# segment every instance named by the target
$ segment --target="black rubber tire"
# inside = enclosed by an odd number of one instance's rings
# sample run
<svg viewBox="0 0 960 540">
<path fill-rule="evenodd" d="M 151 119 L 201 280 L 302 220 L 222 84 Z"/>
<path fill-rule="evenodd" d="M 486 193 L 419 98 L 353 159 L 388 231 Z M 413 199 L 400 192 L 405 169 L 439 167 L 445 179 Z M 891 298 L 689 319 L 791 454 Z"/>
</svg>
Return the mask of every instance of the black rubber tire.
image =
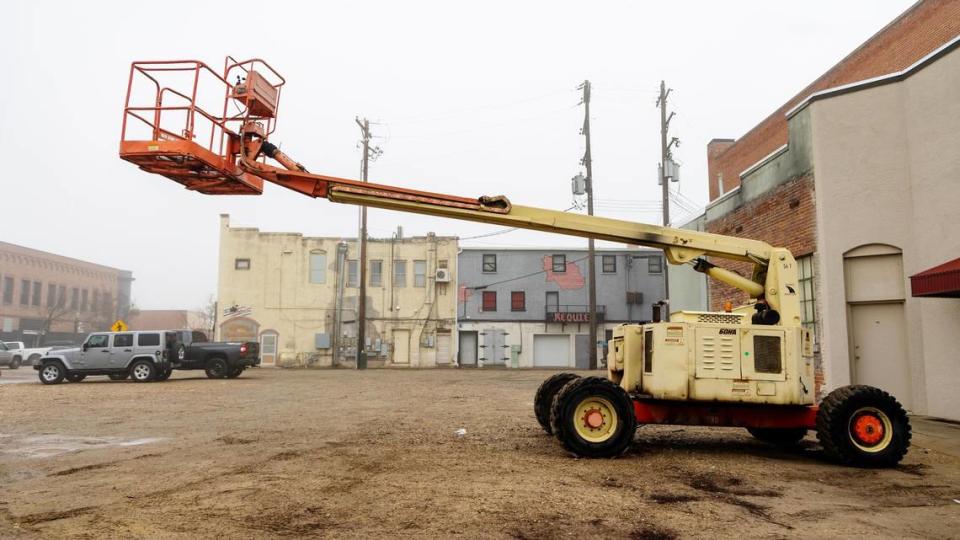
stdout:
<svg viewBox="0 0 960 540">
<path fill-rule="evenodd" d="M 41 382 L 47 385 L 60 384 L 64 379 L 66 372 L 63 365 L 58 361 L 49 361 L 41 364 L 40 369 L 38 372 L 38 376 Z M 56 372 L 55 376 L 45 378 L 45 373 L 48 367 L 55 368 Z"/>
<path fill-rule="evenodd" d="M 755 439 L 778 446 L 793 446 L 797 444 L 804 438 L 808 431 L 808 428 L 747 428 L 747 430 Z"/>
<path fill-rule="evenodd" d="M 222 379 L 227 377 L 229 371 L 229 367 L 224 359 L 220 357 L 213 357 L 215 358 L 208 359 L 205 371 L 208 378 L 215 379 Z"/>
<path fill-rule="evenodd" d="M 114 373 L 108 375 L 109 379 L 115 381 L 124 380 L 128 379 L 129 375 L 129 373 Z"/>
<path fill-rule="evenodd" d="M 572 373 L 557 373 L 544 380 L 537 390 L 534 399 L 534 412 L 538 422 L 547 434 L 553 433 L 550 423 L 550 414 L 554 396 L 565 384 L 580 377 Z"/>
<path fill-rule="evenodd" d="M 82 381 L 86 378 L 86 374 L 74 373 L 68 373 L 64 376 L 66 380 L 71 383 L 78 383 Z"/>
<path fill-rule="evenodd" d="M 910 424 L 906 413 L 901 404 L 892 396 L 881 389 L 864 385 L 853 385 L 839 388 L 830 393 L 820 405 L 817 416 L 817 436 L 826 456 L 830 459 L 845 465 L 861 467 L 892 467 L 901 461 L 908 450 L 912 434 Z M 867 451 L 857 446 L 854 442 L 850 424 L 858 412 L 865 407 L 876 409 L 885 415 L 890 423 L 892 436 L 889 441 L 882 449 L 875 451 Z"/>
<path fill-rule="evenodd" d="M 230 368 L 227 373 L 226 378 L 234 379 L 240 376 L 245 369 L 242 367 L 237 367 L 233 368 Z"/>
<path fill-rule="evenodd" d="M 156 380 L 157 374 L 157 370 L 153 362 L 145 359 L 141 359 L 134 362 L 129 369 L 129 375 L 131 380 L 138 383 L 144 383 Z M 143 371 L 148 371 L 148 375 L 140 377 L 136 374 L 145 366 L 149 368 Z"/>
<path fill-rule="evenodd" d="M 631 397 L 621 387 L 606 378 L 593 376 L 575 379 L 567 383 L 554 397 L 551 409 L 551 429 L 564 448 L 576 456 L 588 458 L 607 458 L 619 456 L 628 449 L 634 438 L 637 425 Z M 611 404 L 617 416 L 617 425 L 611 437 L 601 442 L 592 442 L 585 439 L 578 434 L 574 424 L 574 414 L 578 405 L 584 400 L 591 397 L 602 397 Z"/>
<path fill-rule="evenodd" d="M 14 357 L 11 362 L 11 363 L 9 367 L 11 369 L 17 369 L 21 366 L 22 362 L 22 361 L 21 357 Z"/>
<path fill-rule="evenodd" d="M 156 381 L 165 381 L 169 379 L 172 374 L 173 368 L 168 365 L 167 367 L 159 372 L 156 377 Z"/>
</svg>

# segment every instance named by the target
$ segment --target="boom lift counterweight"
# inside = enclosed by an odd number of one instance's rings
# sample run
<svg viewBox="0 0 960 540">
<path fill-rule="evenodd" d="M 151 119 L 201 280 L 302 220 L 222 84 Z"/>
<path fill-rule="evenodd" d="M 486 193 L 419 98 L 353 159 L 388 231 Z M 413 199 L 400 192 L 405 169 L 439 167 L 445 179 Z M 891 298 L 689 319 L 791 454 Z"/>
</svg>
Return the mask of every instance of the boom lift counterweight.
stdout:
<svg viewBox="0 0 960 540">
<path fill-rule="evenodd" d="M 866 466 L 890 466 L 899 462 L 909 447 L 910 429 L 906 414 L 896 399 L 879 389 L 863 386 L 845 387 L 832 391 L 818 408 L 815 404 L 812 334 L 801 326 L 796 263 L 790 251 L 761 241 L 516 205 L 503 196 L 464 197 L 314 174 L 267 140 L 274 131 L 283 78 L 263 60 L 236 61 L 228 57 L 221 75 L 198 61 L 134 62 L 131 67 L 119 157 L 205 194 L 262 194 L 263 180 L 306 195 L 339 202 L 661 248 L 670 264 L 691 264 L 698 272 L 747 292 L 752 301 L 729 312 L 675 312 L 668 321 L 617 326 L 608 345 L 607 377 L 582 377 L 564 373 L 548 378 L 536 393 L 534 411 L 539 423 L 573 454 L 592 457 L 615 456 L 630 446 L 637 423 L 741 426 L 760 439 L 779 444 L 795 444 L 811 429 L 815 429 L 827 455 L 844 463 Z M 223 92 L 222 114 L 212 115 L 197 105 L 201 74 Z M 704 257 L 752 263 L 754 271 L 749 279 L 712 263 Z M 192 88 L 178 90 L 159 81 L 171 72 L 192 75 Z M 145 105 L 135 102 L 135 82 L 143 78 L 154 85 Z M 127 119 L 137 119 L 148 128 L 140 139 L 128 132 Z M 267 164 L 267 157 L 280 165 Z"/>
</svg>

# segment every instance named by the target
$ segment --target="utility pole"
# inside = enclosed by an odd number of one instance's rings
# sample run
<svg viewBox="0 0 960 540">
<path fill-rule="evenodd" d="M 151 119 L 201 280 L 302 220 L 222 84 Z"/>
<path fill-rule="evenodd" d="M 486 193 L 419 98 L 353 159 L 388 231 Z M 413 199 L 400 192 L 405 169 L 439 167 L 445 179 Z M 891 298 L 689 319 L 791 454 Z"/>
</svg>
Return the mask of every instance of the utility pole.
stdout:
<svg viewBox="0 0 960 540">
<path fill-rule="evenodd" d="M 668 173 L 668 168 L 675 169 L 672 159 L 671 147 L 679 144 L 679 140 L 675 137 L 668 141 L 669 124 L 675 113 L 671 112 L 667 115 L 667 99 L 672 89 L 666 89 L 665 81 L 661 80 L 660 91 L 656 106 L 660 107 L 661 125 L 661 160 L 659 170 L 659 181 L 661 185 L 662 195 L 663 226 L 667 228 L 670 224 L 669 178 L 673 173 Z M 663 264 L 664 288 L 664 300 L 667 305 L 666 316 L 669 317 L 669 305 L 670 301 L 668 269 L 668 264 Z"/>
<path fill-rule="evenodd" d="M 590 340 L 589 369 L 597 369 L 598 365 L 597 350 L 598 342 L 596 293 L 595 250 L 595 242 L 593 238 L 588 238 L 588 245 L 589 334 Z M 594 215 L 593 200 L 593 185 L 590 128 L 590 105 L 591 85 L 589 80 L 585 80 L 578 88 L 583 90 L 582 102 L 585 107 L 585 114 L 583 126 L 581 131 L 585 138 L 585 153 L 580 163 L 586 168 L 586 176 L 585 189 L 587 197 L 587 207 L 588 215 Z"/>
<path fill-rule="evenodd" d="M 358 264 L 359 268 L 359 289 L 357 325 L 356 369 L 361 370 L 367 368 L 367 360 L 365 348 L 366 330 L 367 249 L 367 206 L 360 206 L 360 252 Z M 369 122 L 365 117 L 362 121 L 358 118 L 354 118 L 361 130 L 363 154 L 361 170 L 361 178 L 363 182 L 368 182 L 368 168 L 371 155 Z M 373 148 L 374 152 L 379 156 L 380 148 Z"/>
</svg>

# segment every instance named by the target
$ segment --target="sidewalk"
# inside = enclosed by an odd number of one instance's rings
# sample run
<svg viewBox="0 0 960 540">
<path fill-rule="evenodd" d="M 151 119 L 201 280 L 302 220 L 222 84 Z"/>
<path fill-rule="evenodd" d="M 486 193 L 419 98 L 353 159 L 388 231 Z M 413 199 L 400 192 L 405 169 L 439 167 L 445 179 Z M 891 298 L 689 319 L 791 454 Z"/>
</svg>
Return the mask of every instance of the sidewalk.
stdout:
<svg viewBox="0 0 960 540">
<path fill-rule="evenodd" d="M 912 444 L 921 447 L 926 448 L 955 457 L 960 458 L 960 423 L 951 421 L 922 416 L 910 416 L 913 435 Z"/>
</svg>

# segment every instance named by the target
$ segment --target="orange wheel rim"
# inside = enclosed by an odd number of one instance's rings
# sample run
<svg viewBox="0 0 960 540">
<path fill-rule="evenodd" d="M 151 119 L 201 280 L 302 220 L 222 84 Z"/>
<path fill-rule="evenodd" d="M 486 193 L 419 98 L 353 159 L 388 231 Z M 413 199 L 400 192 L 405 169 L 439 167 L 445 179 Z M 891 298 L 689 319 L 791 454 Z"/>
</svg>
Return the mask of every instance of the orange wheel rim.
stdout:
<svg viewBox="0 0 960 540">
<path fill-rule="evenodd" d="M 853 434 L 860 443 L 865 445 L 872 446 L 878 444 L 884 439 L 885 433 L 885 427 L 883 421 L 874 414 L 866 413 L 857 417 L 853 423 Z"/>
</svg>

